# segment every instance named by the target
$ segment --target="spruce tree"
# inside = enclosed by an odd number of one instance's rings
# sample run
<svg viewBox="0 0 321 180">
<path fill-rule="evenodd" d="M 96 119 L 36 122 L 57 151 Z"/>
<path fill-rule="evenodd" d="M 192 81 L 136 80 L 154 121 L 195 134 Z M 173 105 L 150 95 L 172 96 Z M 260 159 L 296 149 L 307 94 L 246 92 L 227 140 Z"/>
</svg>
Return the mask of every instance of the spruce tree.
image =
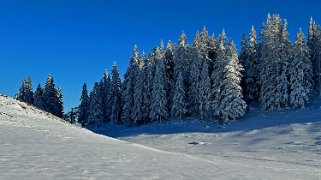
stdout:
<svg viewBox="0 0 321 180">
<path fill-rule="evenodd" d="M 300 30 L 297 34 L 293 49 L 293 59 L 290 63 L 289 67 L 290 81 L 290 96 L 289 100 L 291 105 L 295 108 L 304 108 L 306 103 L 309 101 L 309 94 L 312 90 L 312 64 L 310 60 L 309 48 L 308 47 L 305 42 L 303 33 L 300 28 Z"/>
<path fill-rule="evenodd" d="M 87 123 L 89 114 L 89 99 L 87 87 L 86 83 L 84 83 L 82 88 L 82 92 L 80 100 L 81 102 L 79 106 L 79 113 L 78 122 L 82 124 L 83 125 L 85 125 Z"/>
<path fill-rule="evenodd" d="M 321 28 L 317 25 L 316 25 L 315 21 L 311 18 L 309 26 L 308 47 L 309 45 L 310 51 L 310 55 L 311 61 L 313 65 L 313 76 L 315 88 L 318 92 L 319 95 L 321 95 Z"/>
<path fill-rule="evenodd" d="M 169 111 L 171 110 L 172 106 L 173 93 L 174 77 L 174 48 L 175 48 L 171 41 L 170 40 L 167 44 L 167 47 L 165 53 L 166 70 L 167 82 L 167 94 L 168 100 L 167 98 L 168 103 L 168 107 Z"/>
<path fill-rule="evenodd" d="M 226 57 L 222 71 L 221 86 L 219 107 L 219 112 L 220 124 L 225 123 L 231 120 L 235 120 L 235 119 L 244 115 L 246 107 L 246 103 L 243 99 L 242 90 L 240 85 L 241 81 L 241 76 L 242 78 L 241 72 L 243 68 L 239 62 L 237 52 L 233 41 L 231 41 L 227 49 L 226 53 Z"/>
<path fill-rule="evenodd" d="M 102 92 L 102 105 L 104 120 L 104 122 L 110 122 L 111 110 L 111 105 L 112 107 L 111 100 L 111 79 L 109 75 L 108 70 L 106 69 L 104 74 L 101 80 L 100 84 Z"/>
<path fill-rule="evenodd" d="M 211 86 L 209 74 L 209 69 L 207 61 L 202 63 L 202 68 L 200 80 L 199 95 L 200 93 L 199 100 L 200 104 L 199 105 L 199 111 L 201 120 L 209 120 L 210 118 L 210 106 L 211 90 Z"/>
<path fill-rule="evenodd" d="M 162 120 L 167 119 L 168 115 L 168 111 L 166 89 L 166 68 L 165 64 L 164 55 L 158 47 L 155 52 L 155 56 L 156 66 L 155 76 L 153 82 L 153 89 L 151 99 L 151 120 L 153 121 L 158 120 L 161 124 Z"/>
<path fill-rule="evenodd" d="M 121 86 L 122 86 L 121 82 L 120 75 L 115 62 L 114 63 L 112 69 L 112 85 L 111 89 L 112 95 L 112 109 L 111 118 L 111 123 L 116 124 L 121 124 L 121 112 L 122 108 L 121 97 Z"/>
<path fill-rule="evenodd" d="M 212 117 L 219 116 L 220 114 L 219 107 L 221 99 L 221 91 L 222 81 L 224 77 L 223 76 L 223 69 L 224 69 L 227 57 L 226 54 L 226 44 L 227 38 L 224 30 L 223 30 L 218 39 L 215 62 L 214 63 L 212 68 L 211 79 L 211 97 L 210 101 L 211 105 L 211 115 Z"/>
<path fill-rule="evenodd" d="M 134 87 L 137 69 L 137 65 L 139 61 L 139 54 L 137 46 L 135 45 L 132 56 L 130 59 L 129 67 L 128 67 L 124 77 L 123 92 L 122 96 L 124 105 L 123 103 L 122 119 L 123 123 L 127 124 L 128 125 L 133 125 L 134 121 L 133 119 L 134 111 L 133 113 L 134 99 L 134 95 L 133 97 L 134 91 Z"/>
<path fill-rule="evenodd" d="M 33 95 L 34 96 L 32 88 L 32 82 L 30 77 L 27 77 L 29 78 L 23 80 L 19 91 L 17 99 L 21 101 L 29 104 L 33 104 L 34 103 L 34 99 Z"/>
<path fill-rule="evenodd" d="M 133 98 L 134 96 L 133 114 L 133 123 L 136 124 L 139 122 L 141 122 L 143 119 L 143 89 L 144 85 L 143 74 L 144 61 L 146 60 L 142 59 L 142 58 L 146 58 L 144 53 L 141 58 L 139 58 L 137 63 L 136 66 L 136 70 L 134 87 L 134 91 Z"/>
<path fill-rule="evenodd" d="M 44 110 L 54 115 L 61 117 L 61 113 L 59 109 L 61 108 L 60 105 L 60 95 L 61 95 L 58 90 L 55 86 L 53 77 L 50 75 L 49 74 L 44 88 L 43 96 Z"/>
<path fill-rule="evenodd" d="M 94 85 L 94 87 L 90 94 L 89 99 L 89 115 L 88 120 L 85 125 L 96 125 L 96 126 L 100 125 L 103 121 L 104 117 L 103 118 L 102 101 L 102 93 L 100 84 L 96 82 Z"/>
<path fill-rule="evenodd" d="M 44 109 L 43 96 L 43 90 L 40 84 L 38 84 L 37 88 L 34 94 L 34 106 L 40 109 Z"/>
<path fill-rule="evenodd" d="M 260 96 L 260 103 L 263 110 L 279 110 L 282 106 L 286 106 L 287 98 L 288 93 L 286 89 L 288 82 L 287 83 L 286 73 L 287 69 L 286 64 L 289 57 L 290 57 L 285 48 L 286 40 L 284 39 L 286 33 L 282 32 L 282 19 L 277 15 L 273 15 L 272 18 L 269 14 L 266 25 L 263 28 L 262 32 L 262 36 L 261 63 L 262 63 L 260 75 L 260 83 L 261 87 Z"/>
<path fill-rule="evenodd" d="M 171 114 L 173 118 L 179 118 L 179 120 L 183 120 L 182 119 L 185 115 L 187 112 L 185 98 L 185 91 L 183 77 L 182 72 L 179 72 L 177 76 L 177 79 L 174 86 L 173 103 Z"/>
</svg>

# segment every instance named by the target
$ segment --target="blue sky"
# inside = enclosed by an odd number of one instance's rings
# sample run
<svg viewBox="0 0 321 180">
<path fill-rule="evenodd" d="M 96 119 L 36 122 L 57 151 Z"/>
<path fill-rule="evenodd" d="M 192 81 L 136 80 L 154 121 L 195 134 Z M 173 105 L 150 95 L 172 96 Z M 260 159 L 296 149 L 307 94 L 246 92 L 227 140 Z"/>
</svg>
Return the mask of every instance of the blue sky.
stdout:
<svg viewBox="0 0 321 180">
<path fill-rule="evenodd" d="M 170 40 L 176 42 L 182 30 L 186 32 L 189 42 L 191 42 L 196 31 L 205 25 L 210 33 L 219 34 L 224 27 L 227 35 L 235 40 L 239 44 L 242 33 L 247 33 L 253 24 L 258 32 L 268 13 L 277 13 L 288 20 L 290 35 L 292 40 L 300 26 L 306 34 L 309 20 L 311 16 L 319 23 L 321 23 L 320 10 L 321 2 L 317 0 L 294 1 L 288 0 L 223 0 L 219 1 L 213 0 L 145 0 L 61 0 L 0 0 L 0 92 L 12 96 L 18 91 L 21 80 L 29 75 L 32 77 L 34 89 L 38 83 L 44 84 L 48 74 L 52 74 L 57 85 L 61 87 L 63 91 L 66 110 L 78 105 L 81 91 L 82 84 L 86 82 L 91 90 L 94 81 L 99 81 L 105 69 L 110 69 L 113 61 L 116 61 L 121 74 L 125 72 L 134 45 L 137 44 L 140 50 L 150 51 L 154 46 L 158 45 L 161 38 L 165 41 Z"/>
</svg>

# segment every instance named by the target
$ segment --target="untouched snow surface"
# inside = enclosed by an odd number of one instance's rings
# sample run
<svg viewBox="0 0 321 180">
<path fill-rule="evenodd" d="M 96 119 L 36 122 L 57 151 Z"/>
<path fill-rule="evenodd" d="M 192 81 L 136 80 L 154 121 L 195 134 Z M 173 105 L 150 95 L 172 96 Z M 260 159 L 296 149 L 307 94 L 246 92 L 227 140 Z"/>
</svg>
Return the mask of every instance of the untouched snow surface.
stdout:
<svg viewBox="0 0 321 180">
<path fill-rule="evenodd" d="M 215 127 L 204 127 L 196 121 L 192 120 L 188 123 L 179 122 L 161 125 L 157 124 L 128 129 L 119 128 L 108 133 L 123 140 L 132 141 L 127 142 L 95 134 L 85 129 L 79 128 L 63 122 L 55 117 L 9 98 L 0 96 L 0 179 L 321 179 L 321 144 L 320 121 L 314 120 L 308 123 L 301 123 L 277 125 L 273 127 L 261 128 L 240 129 L 242 122 L 236 123 L 224 129 L 219 130 Z M 243 121 L 252 121 L 250 117 Z"/>
</svg>

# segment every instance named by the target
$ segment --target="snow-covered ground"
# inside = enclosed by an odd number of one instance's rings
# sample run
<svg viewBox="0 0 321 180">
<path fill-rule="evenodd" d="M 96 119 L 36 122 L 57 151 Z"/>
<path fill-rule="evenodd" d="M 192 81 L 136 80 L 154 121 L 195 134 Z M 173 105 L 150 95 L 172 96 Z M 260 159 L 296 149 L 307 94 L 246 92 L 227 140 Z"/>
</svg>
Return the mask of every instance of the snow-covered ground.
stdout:
<svg viewBox="0 0 321 180">
<path fill-rule="evenodd" d="M 321 115 L 316 107 L 306 110 L 270 113 L 261 113 L 257 111 L 250 113 L 244 118 L 223 129 L 219 129 L 212 123 L 208 128 L 194 120 L 183 122 L 166 123 L 161 125 L 155 124 L 127 129 L 119 127 L 113 130 L 109 130 L 108 134 L 121 140 L 99 135 L 85 129 L 73 126 L 43 112 L 11 99 L 0 96 L 0 179 L 321 179 L 321 123 L 318 119 Z M 104 130 L 99 133 L 106 133 Z"/>
</svg>

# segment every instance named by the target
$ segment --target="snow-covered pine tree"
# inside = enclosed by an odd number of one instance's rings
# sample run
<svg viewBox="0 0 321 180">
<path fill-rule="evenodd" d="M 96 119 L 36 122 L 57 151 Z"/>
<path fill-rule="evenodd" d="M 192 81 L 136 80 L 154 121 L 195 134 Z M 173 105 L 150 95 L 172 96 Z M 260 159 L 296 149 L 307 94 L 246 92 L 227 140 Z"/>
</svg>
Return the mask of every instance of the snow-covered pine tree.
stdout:
<svg viewBox="0 0 321 180">
<path fill-rule="evenodd" d="M 215 61 L 216 52 L 217 44 L 215 37 L 215 36 L 213 33 L 212 35 L 209 39 L 208 44 L 208 57 L 212 62 Z"/>
<path fill-rule="evenodd" d="M 38 84 L 37 88 L 34 94 L 34 106 L 40 109 L 44 109 L 43 98 L 43 90 L 40 84 Z"/>
<path fill-rule="evenodd" d="M 112 95 L 112 109 L 111 118 L 111 123 L 116 124 L 121 124 L 121 113 L 122 107 L 121 96 L 122 98 L 121 89 L 121 85 L 122 87 L 120 75 L 115 62 L 114 63 L 112 69 L 112 85 L 111 89 Z"/>
<path fill-rule="evenodd" d="M 242 39 L 242 44 L 241 42 L 242 47 L 239 58 L 242 65 L 244 69 L 243 73 L 242 86 L 244 96 L 244 100 L 249 103 L 253 102 L 258 102 L 259 92 L 258 77 L 259 69 L 258 71 L 259 66 L 258 57 L 258 51 L 256 37 L 256 32 L 254 28 L 254 26 L 253 25 L 249 34 L 249 37 L 243 36 Z"/>
<path fill-rule="evenodd" d="M 250 64 L 249 56 L 248 37 L 244 34 L 243 33 L 241 40 L 241 50 L 239 54 L 239 60 L 245 70 L 243 72 L 241 85 L 243 90 L 244 98 L 247 103 L 251 102 L 250 98 L 250 94 L 249 94 L 247 89 L 249 80 L 251 84 L 252 83 L 254 82 L 251 82 L 252 78 L 248 76 L 248 74 L 251 70 L 252 71 Z"/>
<path fill-rule="evenodd" d="M 19 91 L 17 99 L 21 101 L 29 104 L 33 104 L 34 102 L 34 97 L 33 97 L 34 95 L 32 87 L 32 82 L 30 76 L 28 78 L 23 80 Z"/>
<path fill-rule="evenodd" d="M 317 25 L 316 25 L 315 21 L 311 18 L 309 26 L 308 47 L 309 45 L 310 51 L 310 55 L 311 61 L 313 65 L 313 76 L 315 88 L 318 92 L 319 95 L 321 95 L 321 28 Z"/>
<path fill-rule="evenodd" d="M 181 72 L 183 77 L 184 87 L 186 93 L 185 94 L 185 100 L 186 106 L 188 110 L 187 113 L 190 114 L 193 112 L 192 108 L 194 108 L 190 105 L 192 105 L 191 100 L 192 102 L 190 87 L 192 82 L 191 79 L 191 65 L 193 60 L 192 57 L 193 48 L 188 45 L 185 33 L 183 31 L 180 36 L 178 46 L 174 54 L 174 60 L 175 64 L 174 71 L 174 82 L 176 82 L 178 74 Z"/>
<path fill-rule="evenodd" d="M 311 64 L 310 58 L 309 49 L 305 42 L 304 34 L 303 33 L 301 29 L 300 29 L 296 36 L 296 38 L 293 49 L 293 59 L 290 63 L 289 67 L 290 81 L 290 94 L 289 101 L 291 105 L 295 108 L 304 108 L 306 103 L 309 101 L 309 94 L 312 90 L 313 85 L 312 84 L 312 62 Z"/>
<path fill-rule="evenodd" d="M 187 112 L 186 104 L 185 99 L 185 91 L 183 77 L 182 72 L 179 72 L 177 76 L 177 78 L 175 82 L 173 96 L 173 105 L 171 110 L 171 114 L 173 118 L 179 118 L 179 120 L 183 120 L 182 119 L 185 115 Z"/>
<path fill-rule="evenodd" d="M 79 113 L 78 122 L 82 124 L 83 125 L 85 125 L 87 123 L 89 114 L 89 99 L 87 87 L 86 83 L 84 83 L 82 88 L 82 92 L 80 100 L 81 102 L 79 106 Z"/>
<path fill-rule="evenodd" d="M 99 125 L 103 122 L 103 118 L 102 101 L 102 93 L 100 84 L 96 82 L 94 85 L 94 87 L 90 94 L 89 99 L 89 115 L 88 120 L 85 125 L 94 125 L 98 126 Z"/>
<path fill-rule="evenodd" d="M 142 99 L 142 117 L 143 123 L 147 123 L 145 122 L 149 121 L 150 111 L 150 79 L 149 75 L 150 75 L 149 71 L 150 67 L 150 63 L 144 52 L 143 52 L 141 57 L 141 61 L 145 62 L 143 63 L 144 65 L 142 69 L 142 79 L 143 85 L 142 83 L 143 88 L 142 93 L 143 98 Z"/>
<path fill-rule="evenodd" d="M 225 66 L 226 60 L 227 59 L 226 52 L 226 45 L 227 39 L 225 31 L 224 32 L 224 28 L 222 32 L 219 36 L 216 52 L 216 56 L 215 61 L 213 64 L 211 76 L 211 97 L 210 101 L 211 105 L 211 115 L 212 117 L 219 116 L 220 114 L 219 107 L 221 100 L 221 92 L 222 80 L 225 78 L 222 73 Z"/>
<path fill-rule="evenodd" d="M 248 97 L 247 98 L 251 101 L 258 102 L 259 98 L 259 84 L 258 80 L 259 68 L 260 64 L 259 62 L 258 47 L 256 37 L 256 32 L 254 26 L 252 26 L 251 29 L 249 36 L 248 55 L 249 60 L 250 64 L 249 65 L 249 69 L 245 69 L 245 67 L 242 67 L 246 70 L 243 72 L 249 71 L 247 74 L 248 77 L 247 82 L 248 86 L 247 87 L 247 93 Z"/>
<path fill-rule="evenodd" d="M 59 86 L 56 90 L 57 102 L 56 107 L 55 105 L 55 110 L 54 114 L 58 117 L 63 118 L 64 115 L 63 110 L 64 110 L 63 107 L 63 97 L 62 90 Z"/>
<path fill-rule="evenodd" d="M 102 107 L 104 119 L 104 122 L 110 122 L 111 110 L 112 105 L 111 102 L 111 79 L 109 75 L 108 70 L 106 69 L 104 74 L 101 80 L 100 84 L 102 92 Z"/>
<path fill-rule="evenodd" d="M 144 53 L 143 52 L 142 57 L 143 58 L 139 58 L 137 63 L 136 66 L 136 72 L 134 86 L 134 92 L 133 97 L 134 97 L 133 116 L 133 124 L 141 123 L 143 120 L 143 90 L 144 86 L 143 73 L 144 62 L 146 58 Z"/>
<path fill-rule="evenodd" d="M 199 93 L 200 94 L 199 99 L 200 104 L 199 105 L 199 111 L 201 120 L 205 120 L 206 121 L 210 119 L 210 107 L 211 89 L 211 85 L 210 81 L 209 72 L 208 62 L 203 62 L 202 64 L 202 68 L 200 80 Z"/>
<path fill-rule="evenodd" d="M 289 38 L 289 34 L 287 28 L 287 22 L 285 19 L 283 25 L 281 32 L 280 49 L 279 55 L 280 53 L 280 72 L 278 78 L 279 78 L 279 82 L 277 90 L 280 95 L 281 106 L 286 107 L 288 107 L 289 103 L 288 104 L 289 98 L 289 85 L 288 76 L 289 78 L 288 70 L 288 66 L 293 56 L 292 49 L 292 45 Z"/>
<path fill-rule="evenodd" d="M 155 55 L 156 68 L 155 75 L 153 82 L 153 87 L 151 99 L 151 120 L 154 121 L 158 120 L 161 124 L 162 120 L 164 120 L 168 118 L 168 109 L 167 102 L 166 85 L 167 81 L 166 74 L 166 66 L 164 58 L 164 54 L 162 53 L 160 48 L 156 48 Z"/>
<path fill-rule="evenodd" d="M 136 79 L 137 65 L 139 61 L 139 54 L 137 46 L 135 45 L 131 59 L 130 57 L 130 62 L 124 77 L 123 90 L 122 99 L 123 97 L 123 103 L 122 119 L 123 123 L 129 125 L 133 125 L 134 121 L 133 119 L 134 111 L 133 113 L 134 99 L 134 95 L 133 97 L 134 91 L 134 84 Z"/>
<path fill-rule="evenodd" d="M 242 90 L 240 85 L 242 76 L 240 72 L 244 70 L 238 59 L 238 55 L 233 41 L 231 41 L 227 49 L 226 53 L 226 57 L 222 71 L 222 77 L 220 85 L 221 85 L 221 90 L 220 95 L 221 100 L 218 107 L 219 111 L 220 124 L 225 123 L 231 120 L 235 120 L 235 119 L 244 115 L 246 107 L 247 107 L 246 103 L 243 99 Z"/>
<path fill-rule="evenodd" d="M 165 53 L 166 70 L 167 82 L 167 94 L 168 108 L 170 112 L 173 102 L 172 104 L 173 94 L 174 76 L 174 48 L 175 48 L 171 41 L 170 40 L 167 44 L 167 47 Z"/>
<path fill-rule="evenodd" d="M 44 110 L 48 112 L 53 114 L 54 115 L 59 116 L 61 115 L 59 111 L 57 110 L 60 108 L 59 101 L 59 93 L 55 86 L 53 77 L 50 75 L 49 74 L 44 88 L 43 96 Z"/>
<path fill-rule="evenodd" d="M 260 82 L 261 87 L 260 96 L 260 102 L 262 110 L 269 110 L 271 111 L 280 109 L 284 103 L 284 99 L 286 92 L 282 92 L 283 83 L 287 84 L 286 79 L 282 77 L 284 63 L 281 60 L 280 55 L 282 44 L 281 40 L 282 34 L 282 19 L 277 15 L 273 15 L 272 18 L 269 14 L 266 24 L 263 26 L 262 33 L 261 63 Z M 283 57 L 282 60 L 286 60 Z"/>
</svg>

